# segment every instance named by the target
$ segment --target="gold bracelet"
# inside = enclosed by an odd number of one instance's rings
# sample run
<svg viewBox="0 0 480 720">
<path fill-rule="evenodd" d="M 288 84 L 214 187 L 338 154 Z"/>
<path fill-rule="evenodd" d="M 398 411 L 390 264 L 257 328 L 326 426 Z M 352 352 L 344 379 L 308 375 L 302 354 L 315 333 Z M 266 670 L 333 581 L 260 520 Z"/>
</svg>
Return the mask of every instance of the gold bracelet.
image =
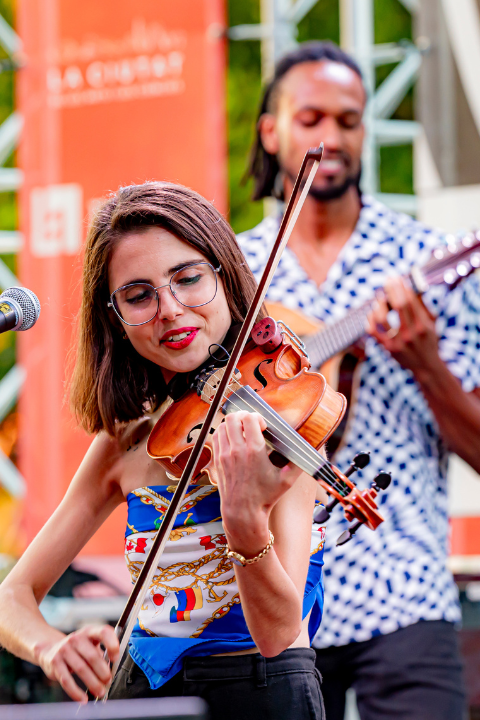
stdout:
<svg viewBox="0 0 480 720">
<path fill-rule="evenodd" d="M 273 533 L 269 530 L 270 536 L 270 541 L 266 546 L 259 554 L 252 558 L 248 559 L 236 552 L 228 549 L 228 545 L 227 547 L 226 556 L 231 559 L 234 564 L 240 566 L 245 566 L 249 564 L 253 564 L 261 559 L 269 552 L 272 547 L 274 543 L 274 537 Z"/>
</svg>

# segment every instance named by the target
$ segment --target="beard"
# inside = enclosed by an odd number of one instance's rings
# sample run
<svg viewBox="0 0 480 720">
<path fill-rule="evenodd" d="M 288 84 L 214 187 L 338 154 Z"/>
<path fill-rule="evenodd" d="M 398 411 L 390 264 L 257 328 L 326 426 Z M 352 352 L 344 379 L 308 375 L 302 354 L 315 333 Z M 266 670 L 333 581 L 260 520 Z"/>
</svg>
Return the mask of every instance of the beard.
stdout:
<svg viewBox="0 0 480 720">
<path fill-rule="evenodd" d="M 309 195 L 319 202 L 326 202 L 338 199 L 345 195 L 349 188 L 353 186 L 357 188 L 359 195 L 360 193 L 359 182 L 360 184 L 361 169 L 353 176 L 349 176 L 339 185 L 321 189 L 315 188 L 313 184 L 309 191 Z"/>
<path fill-rule="evenodd" d="M 360 195 L 360 187 L 361 167 L 356 173 L 350 176 L 347 176 L 341 184 L 325 188 L 315 188 L 313 184 L 309 191 L 309 195 L 319 202 L 327 202 L 341 198 L 352 186 L 356 187 L 359 195 Z M 290 179 L 294 184 L 296 178 L 292 174 L 287 172 Z M 304 187 L 305 181 L 302 184 Z"/>
</svg>

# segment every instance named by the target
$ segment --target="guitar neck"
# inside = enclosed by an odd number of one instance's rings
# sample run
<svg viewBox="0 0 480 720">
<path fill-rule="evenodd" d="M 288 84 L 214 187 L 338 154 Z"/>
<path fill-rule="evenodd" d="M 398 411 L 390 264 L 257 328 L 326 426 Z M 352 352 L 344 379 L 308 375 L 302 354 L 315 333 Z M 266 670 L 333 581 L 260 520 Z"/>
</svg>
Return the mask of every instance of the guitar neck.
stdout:
<svg viewBox="0 0 480 720">
<path fill-rule="evenodd" d="M 312 367 L 316 368 L 320 367 L 328 360 L 337 354 L 345 350 L 365 335 L 367 318 L 375 301 L 374 297 L 357 308 L 352 310 L 343 318 L 334 324 L 325 326 L 322 330 L 304 339 L 306 350 L 311 361 Z"/>
<path fill-rule="evenodd" d="M 455 287 L 459 282 L 480 267 L 480 234 L 468 235 L 457 241 L 435 248 L 428 262 L 422 266 L 413 266 L 406 277 L 417 294 L 421 294 L 433 285 L 444 284 L 450 289 Z M 321 330 L 313 335 L 307 336 L 304 341 L 312 366 L 317 369 L 335 355 L 345 350 L 362 337 L 366 332 L 366 320 L 376 299 L 372 298 L 359 307 L 351 311 L 339 321 L 331 325 L 327 325 Z"/>
</svg>

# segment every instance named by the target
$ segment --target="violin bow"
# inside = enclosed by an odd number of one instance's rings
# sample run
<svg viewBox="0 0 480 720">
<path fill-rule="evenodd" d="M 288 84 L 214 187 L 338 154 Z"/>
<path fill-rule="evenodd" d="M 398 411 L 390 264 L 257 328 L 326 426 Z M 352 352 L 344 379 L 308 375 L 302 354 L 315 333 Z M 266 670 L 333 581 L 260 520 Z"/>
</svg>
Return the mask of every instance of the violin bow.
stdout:
<svg viewBox="0 0 480 720">
<path fill-rule="evenodd" d="M 281 223 L 278 234 L 258 285 L 254 298 L 245 318 L 219 384 L 210 405 L 207 415 L 152 545 L 147 557 L 115 629 L 120 645 L 119 657 L 112 667 L 112 678 L 114 678 L 124 655 L 139 613 L 158 566 L 158 562 L 163 553 L 188 487 L 195 474 L 197 464 L 215 417 L 224 398 L 225 392 L 251 332 L 284 249 L 290 237 L 313 181 L 323 154 L 323 142 L 319 147 L 309 149 L 305 155 Z M 303 181 L 309 161 L 314 161 L 307 179 Z M 294 203 L 301 188 L 301 193 L 297 203 Z"/>
</svg>

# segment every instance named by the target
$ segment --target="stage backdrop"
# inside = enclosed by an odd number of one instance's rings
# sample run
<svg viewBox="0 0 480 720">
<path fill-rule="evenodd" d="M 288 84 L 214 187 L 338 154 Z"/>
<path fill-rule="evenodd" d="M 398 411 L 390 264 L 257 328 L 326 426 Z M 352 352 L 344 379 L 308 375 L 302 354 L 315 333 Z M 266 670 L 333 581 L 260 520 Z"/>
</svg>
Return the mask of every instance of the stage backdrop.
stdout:
<svg viewBox="0 0 480 720">
<path fill-rule="evenodd" d="M 225 72 L 224 0 L 82 0 L 20 0 L 18 6 L 18 32 L 24 43 L 24 65 L 18 74 L 18 106 L 26 121 L 18 161 L 26 176 L 20 199 L 21 225 L 26 240 L 19 267 L 20 282 L 38 294 L 42 307 L 41 318 L 33 329 L 19 336 L 19 360 L 28 373 L 20 404 L 21 418 L 20 462 L 28 487 L 24 521 L 29 540 L 36 533 L 60 501 L 91 440 L 83 431 L 78 430 L 64 401 L 67 361 L 80 295 L 79 285 L 82 250 L 88 219 L 100 198 L 122 185 L 156 179 L 183 182 L 212 200 L 222 212 L 226 211 Z M 125 511 L 119 510 L 84 549 L 87 554 L 116 554 L 122 552 Z"/>
</svg>

